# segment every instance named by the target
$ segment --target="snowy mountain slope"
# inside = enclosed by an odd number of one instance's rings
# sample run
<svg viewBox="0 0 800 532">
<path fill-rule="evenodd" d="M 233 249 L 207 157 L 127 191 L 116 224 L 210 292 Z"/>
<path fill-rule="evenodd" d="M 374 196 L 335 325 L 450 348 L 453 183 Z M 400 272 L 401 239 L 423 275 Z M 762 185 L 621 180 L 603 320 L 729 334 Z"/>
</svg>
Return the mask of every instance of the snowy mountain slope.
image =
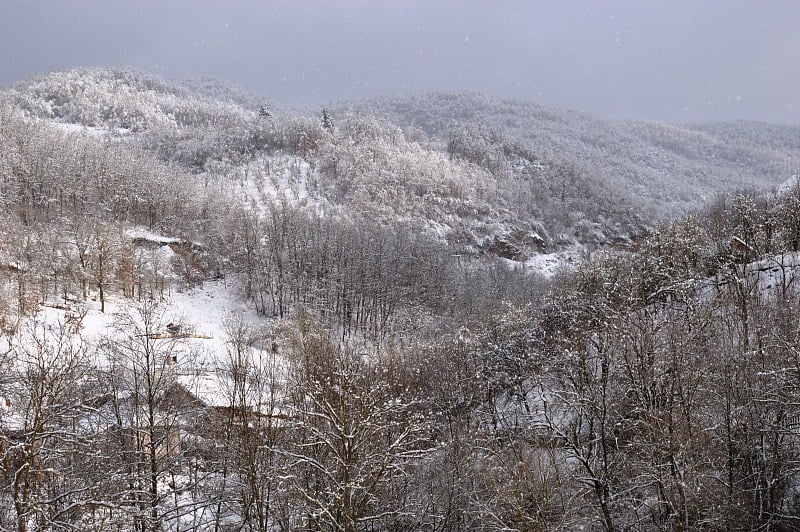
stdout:
<svg viewBox="0 0 800 532">
<path fill-rule="evenodd" d="M 22 82 L 5 92 L 3 100 L 31 115 L 59 122 L 59 128 L 90 133 L 133 131 L 126 140 L 231 192 L 234 181 L 244 187 L 243 200 L 263 203 L 283 197 L 296 203 L 312 203 L 340 216 L 352 213 L 389 225 L 403 224 L 451 246 L 458 253 L 499 255 L 519 262 L 576 245 L 600 246 L 630 245 L 663 216 L 678 215 L 734 187 L 764 187 L 785 178 L 784 169 L 800 161 L 786 128 L 748 124 L 683 127 L 641 122 L 605 122 L 580 113 L 546 109 L 518 102 L 498 101 L 474 94 L 439 94 L 370 100 L 334 107 L 335 130 L 327 131 L 318 117 L 289 114 L 275 108 L 273 116 L 261 117 L 240 104 L 253 105 L 254 99 L 230 86 L 210 81 L 171 82 L 131 69 L 78 69 L 51 73 Z"/>
<path fill-rule="evenodd" d="M 446 145 L 461 128 L 479 128 L 495 136 L 506 151 L 527 151 L 536 155 L 545 175 L 557 176 L 576 173 L 580 180 L 611 189 L 620 197 L 641 205 L 660 216 L 677 216 L 714 198 L 720 192 L 737 188 L 767 189 L 783 180 L 788 172 L 800 163 L 797 128 L 747 122 L 701 125 L 674 125 L 637 121 L 603 121 L 584 114 L 566 110 L 549 109 L 521 102 L 497 100 L 476 94 L 450 94 L 437 93 L 396 98 L 379 98 L 341 105 L 338 112 L 377 116 L 391 121 L 409 131 L 421 131 Z"/>
<path fill-rule="evenodd" d="M 16 84 L 5 92 L 5 97 L 21 108 L 34 116 L 91 127 L 121 128 L 138 132 L 159 126 L 172 126 L 176 127 L 199 126 L 224 117 L 230 120 L 240 120 L 251 113 L 235 104 L 207 97 L 200 91 L 191 91 L 152 75 L 129 68 L 102 69 L 98 68 L 85 68 L 50 72 Z"/>
<path fill-rule="evenodd" d="M 165 159 L 187 165 L 192 170 L 228 171 L 226 164 L 247 165 L 252 158 L 287 151 L 302 158 L 318 171 L 317 187 L 332 203 L 392 223 L 392 217 L 408 220 L 419 227 L 436 226 L 440 237 L 474 248 L 483 245 L 484 239 L 516 233 L 537 234 L 552 246 L 556 234 L 571 235 L 573 223 L 586 217 L 589 224 L 608 225 L 587 209 L 593 202 L 554 205 L 552 211 L 560 211 L 557 222 L 538 206 L 552 193 L 544 190 L 527 175 L 501 181 L 482 165 L 444 155 L 423 139 L 422 145 L 404 138 L 403 132 L 390 124 L 355 118 L 342 120 L 334 135 L 327 134 L 316 117 L 295 117 L 279 113 L 265 120 L 229 101 L 208 99 L 205 94 L 220 94 L 214 89 L 197 98 L 196 92 L 131 69 L 86 69 L 51 73 L 19 84 L 6 93 L 6 99 L 34 116 L 114 131 L 122 128 L 145 134 L 131 138 Z M 497 228 L 491 228 L 497 219 L 510 221 Z M 522 161 L 524 167 L 530 169 L 530 161 Z M 579 233 L 567 239 L 583 238 Z M 596 203 L 612 205 L 606 200 Z"/>
</svg>

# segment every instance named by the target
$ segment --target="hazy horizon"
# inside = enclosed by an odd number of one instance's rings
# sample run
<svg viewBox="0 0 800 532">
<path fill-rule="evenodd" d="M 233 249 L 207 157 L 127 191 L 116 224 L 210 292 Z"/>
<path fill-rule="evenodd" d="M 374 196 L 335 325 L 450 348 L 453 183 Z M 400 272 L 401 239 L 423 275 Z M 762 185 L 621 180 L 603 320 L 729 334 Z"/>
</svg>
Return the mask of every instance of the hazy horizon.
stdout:
<svg viewBox="0 0 800 532">
<path fill-rule="evenodd" d="M 374 96 L 444 91 L 474 91 L 501 98 L 529 101 L 543 106 L 574 109 L 605 118 L 632 118 L 676 122 L 746 119 L 800 126 L 800 69 L 791 66 L 800 55 L 800 3 L 787 0 L 759 2 L 741 0 L 549 2 L 506 1 L 497 3 L 412 0 L 394 4 L 361 0 L 321 2 L 194 1 L 190 0 L 111 2 L 95 0 L 64 2 L 10 0 L 0 21 L 0 49 L 13 52 L 0 55 L 0 84 L 7 85 L 53 69 L 88 66 L 130 65 L 168 78 L 205 77 L 222 79 L 284 105 L 315 105 Z"/>
</svg>

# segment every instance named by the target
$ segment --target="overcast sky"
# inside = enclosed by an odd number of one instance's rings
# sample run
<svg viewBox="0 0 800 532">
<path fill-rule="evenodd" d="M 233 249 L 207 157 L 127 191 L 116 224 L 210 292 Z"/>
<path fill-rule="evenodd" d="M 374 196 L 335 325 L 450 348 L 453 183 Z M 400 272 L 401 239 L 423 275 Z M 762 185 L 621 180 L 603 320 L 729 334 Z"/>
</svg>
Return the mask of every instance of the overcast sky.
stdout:
<svg viewBox="0 0 800 532">
<path fill-rule="evenodd" d="M 3 0 L 0 9 L 0 84 L 6 85 L 30 75 L 66 66 L 132 65 L 168 78 L 203 76 L 222 78 L 284 104 L 315 104 L 374 95 L 447 90 L 471 90 L 558 107 L 578 109 L 609 118 L 635 117 L 673 122 L 742 118 L 800 125 L 800 0 L 484 0 L 409 0 L 249 1 L 227 0 Z"/>
</svg>

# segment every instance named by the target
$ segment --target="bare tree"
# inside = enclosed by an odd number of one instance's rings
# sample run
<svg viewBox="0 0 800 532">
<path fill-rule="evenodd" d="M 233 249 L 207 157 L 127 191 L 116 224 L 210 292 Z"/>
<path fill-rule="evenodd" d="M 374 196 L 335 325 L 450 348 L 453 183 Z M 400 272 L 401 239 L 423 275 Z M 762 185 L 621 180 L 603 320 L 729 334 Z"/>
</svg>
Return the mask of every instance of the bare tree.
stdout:
<svg viewBox="0 0 800 532">
<path fill-rule="evenodd" d="M 293 443 L 285 452 L 291 460 L 289 467 L 290 479 L 299 509 L 293 525 L 296 529 L 317 529 L 349 532 L 374 528 L 392 528 L 394 523 L 402 523 L 409 511 L 402 493 L 396 491 L 411 470 L 428 451 L 425 416 L 417 409 L 417 399 L 399 382 L 395 382 L 380 361 L 332 344 L 327 334 L 305 318 L 301 318 L 291 360 L 292 368 L 287 391 L 293 431 Z"/>
<path fill-rule="evenodd" d="M 20 532 L 43 529 L 66 529 L 86 519 L 106 498 L 97 468 L 92 466 L 97 434 L 86 420 L 91 416 L 93 402 L 97 397 L 89 376 L 84 342 L 65 324 L 35 324 L 24 334 L 20 335 L 5 356 L 3 377 L 0 381 L 0 393 L 4 403 L 0 412 L 0 475 L 2 508 L 0 525 Z"/>
<path fill-rule="evenodd" d="M 287 432 L 286 414 L 282 408 L 285 365 L 276 352 L 272 336 L 258 333 L 240 319 L 226 323 L 227 341 L 226 356 L 215 371 L 222 394 L 222 410 L 214 416 L 213 423 L 216 428 L 212 435 L 224 443 L 225 450 L 218 459 L 223 479 L 220 487 L 215 510 L 218 522 L 230 513 L 237 516 L 243 530 L 266 531 L 278 528 L 289 529 L 285 477 L 286 457 L 279 451 L 286 446 Z"/>
<path fill-rule="evenodd" d="M 178 367 L 176 363 L 190 364 L 191 351 L 178 337 L 167 330 L 162 308 L 155 302 L 148 300 L 118 314 L 115 323 L 115 331 L 104 340 L 103 348 L 109 364 L 101 379 L 109 398 L 103 411 L 107 425 L 108 444 L 113 453 L 114 476 L 120 483 L 119 490 L 124 494 L 120 502 L 124 510 L 132 517 L 135 530 L 158 531 L 166 521 L 191 511 L 192 507 L 170 505 L 169 488 L 163 487 L 169 472 L 178 467 L 188 450 L 181 438 L 181 420 L 196 413 L 200 405 L 177 381 Z"/>
</svg>

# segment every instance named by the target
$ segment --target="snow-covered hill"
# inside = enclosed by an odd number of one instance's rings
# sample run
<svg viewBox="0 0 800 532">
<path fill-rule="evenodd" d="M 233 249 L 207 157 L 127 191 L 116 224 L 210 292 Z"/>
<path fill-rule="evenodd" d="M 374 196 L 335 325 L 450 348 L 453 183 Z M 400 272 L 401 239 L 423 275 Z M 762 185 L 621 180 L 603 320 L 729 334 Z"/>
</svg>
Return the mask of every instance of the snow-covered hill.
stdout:
<svg viewBox="0 0 800 532">
<path fill-rule="evenodd" d="M 761 134 L 748 134 L 761 126 L 740 124 L 735 131 L 723 125 L 695 128 L 636 122 L 604 122 L 579 113 L 545 109 L 525 103 L 498 101 L 472 94 L 441 94 L 343 104 L 334 108 L 335 132 L 325 131 L 318 116 L 287 113 L 271 103 L 269 117 L 257 116 L 254 98 L 230 87 L 206 81 L 176 83 L 130 69 L 77 69 L 50 73 L 16 84 L 3 98 L 32 116 L 94 128 L 140 133 L 130 139 L 166 159 L 212 177 L 259 171 L 272 180 L 286 177 L 262 166 L 267 158 L 293 156 L 313 174 L 313 192 L 332 206 L 390 223 L 407 223 L 455 245 L 458 252 L 496 249 L 495 240 L 512 241 L 523 258 L 580 243 L 589 245 L 628 244 L 642 234 L 654 219 L 678 215 L 734 187 L 760 188 L 775 184 L 800 159 L 792 147 L 779 141 L 791 133 L 783 128 L 760 128 Z"/>
<path fill-rule="evenodd" d="M 400 126 L 408 134 L 426 136 L 445 146 L 464 142 L 469 158 L 497 165 L 497 157 L 513 169 L 514 157 L 526 156 L 536 163 L 543 178 L 567 182 L 567 187 L 588 186 L 596 197 L 643 207 L 648 216 L 674 217 L 701 206 L 721 193 L 739 188 L 766 191 L 779 183 L 800 164 L 799 128 L 744 121 L 698 125 L 677 125 L 639 121 L 607 121 L 574 111 L 544 108 L 527 102 L 499 100 L 473 93 L 434 93 L 394 98 L 381 97 L 354 103 L 344 102 L 337 109 L 340 114 L 352 113 L 379 117 Z"/>
</svg>

